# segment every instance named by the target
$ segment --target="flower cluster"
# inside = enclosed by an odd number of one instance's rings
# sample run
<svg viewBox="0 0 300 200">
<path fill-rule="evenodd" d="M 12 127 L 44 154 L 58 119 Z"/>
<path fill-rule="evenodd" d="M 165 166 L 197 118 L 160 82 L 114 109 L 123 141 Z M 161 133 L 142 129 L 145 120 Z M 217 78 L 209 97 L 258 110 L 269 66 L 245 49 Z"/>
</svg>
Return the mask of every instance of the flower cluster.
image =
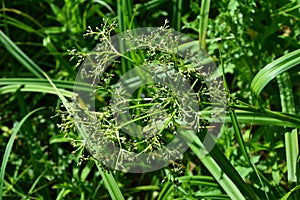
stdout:
<svg viewBox="0 0 300 200">
<path fill-rule="evenodd" d="M 215 72 L 213 66 L 205 53 L 199 54 L 199 50 L 191 47 L 192 43 L 179 34 L 174 34 L 174 31 L 168 28 L 167 23 L 162 27 L 148 30 L 143 29 L 143 34 L 138 30 L 125 32 L 116 37 L 110 35 L 117 27 L 115 23 L 106 22 L 94 32 L 90 27 L 85 35 L 98 39 L 100 43 L 92 52 L 80 56 L 80 65 L 84 66 L 79 71 L 80 81 L 88 82 L 93 90 L 92 94 L 83 93 L 75 88 L 77 95 L 74 102 L 74 112 L 70 121 L 64 120 L 62 127 L 69 127 L 69 123 L 74 123 L 83 140 L 85 146 L 95 158 L 103 164 L 119 170 L 140 172 L 148 164 L 152 166 L 158 165 L 163 162 L 171 163 L 183 156 L 180 150 L 186 143 L 184 138 L 190 130 L 197 132 L 201 129 L 205 129 L 217 112 L 208 108 L 215 102 L 221 102 L 225 99 L 222 84 L 216 79 L 211 79 Z M 208 110 L 206 117 L 200 110 Z M 73 49 L 72 56 L 76 55 Z"/>
</svg>

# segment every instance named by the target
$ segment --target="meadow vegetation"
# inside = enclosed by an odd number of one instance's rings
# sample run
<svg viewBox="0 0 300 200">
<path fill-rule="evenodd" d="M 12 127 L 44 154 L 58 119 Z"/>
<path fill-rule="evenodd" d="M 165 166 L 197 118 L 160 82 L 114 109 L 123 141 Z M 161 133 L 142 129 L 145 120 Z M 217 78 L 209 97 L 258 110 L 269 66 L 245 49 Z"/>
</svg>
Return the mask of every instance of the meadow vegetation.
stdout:
<svg viewBox="0 0 300 200">
<path fill-rule="evenodd" d="M 156 199 L 160 200 L 173 199 L 270 199 L 300 199 L 300 159 L 299 155 L 300 99 L 300 2 L 296 0 L 268 1 L 240 0 L 221 1 L 199 0 L 151 0 L 147 1 L 115 0 L 54 0 L 16 1 L 2 0 L 0 11 L 0 142 L 1 167 L 0 176 L 0 199 Z M 198 133 L 181 159 L 177 159 L 168 166 L 158 170 L 141 174 L 125 173 L 103 165 L 101 154 L 94 156 L 93 151 L 99 150 L 97 146 L 102 145 L 101 141 L 91 142 L 93 148 L 87 148 L 79 129 L 75 126 L 74 113 L 78 106 L 85 107 L 85 101 L 71 107 L 75 93 L 73 89 L 78 68 L 96 45 L 121 32 L 142 27 L 161 27 L 165 30 L 175 30 L 188 36 L 206 51 L 221 72 L 220 76 L 223 80 L 222 91 L 225 95 L 206 95 L 212 91 L 205 87 L 205 75 L 194 70 L 195 62 L 186 65 L 184 60 L 171 53 L 159 52 L 155 49 L 135 49 L 115 61 L 105 73 L 95 91 L 97 112 L 87 115 L 101 120 L 101 130 L 113 141 L 129 151 L 141 152 L 156 149 L 168 142 L 180 124 L 183 111 L 174 99 L 170 90 L 158 84 L 149 84 L 139 88 L 133 95 L 129 105 L 133 121 L 145 127 L 152 120 L 166 120 L 170 125 L 164 121 L 159 135 L 147 140 L 137 140 L 118 132 L 113 120 L 113 108 L 106 109 L 111 100 L 112 89 L 123 74 L 143 63 L 147 67 L 157 60 L 164 66 L 176 66 L 178 72 L 190 82 L 198 95 L 199 109 L 208 112 L 210 119 L 197 117 Z M 226 113 L 222 113 L 224 122 L 218 133 L 220 137 L 208 155 L 201 156 L 201 142 L 210 126 L 205 126 L 214 115 L 210 110 L 214 97 L 220 100 L 218 106 L 226 105 Z M 148 110 L 150 106 L 160 106 L 168 110 L 162 115 Z M 89 91 L 90 84 L 78 84 L 81 91 Z M 139 97 L 150 96 L 152 101 L 145 101 Z M 145 131 L 152 134 L 151 127 Z M 108 55 L 114 54 L 107 48 Z M 94 75 L 98 76 L 99 71 L 95 70 Z M 170 42 L 168 38 L 162 41 Z"/>
</svg>

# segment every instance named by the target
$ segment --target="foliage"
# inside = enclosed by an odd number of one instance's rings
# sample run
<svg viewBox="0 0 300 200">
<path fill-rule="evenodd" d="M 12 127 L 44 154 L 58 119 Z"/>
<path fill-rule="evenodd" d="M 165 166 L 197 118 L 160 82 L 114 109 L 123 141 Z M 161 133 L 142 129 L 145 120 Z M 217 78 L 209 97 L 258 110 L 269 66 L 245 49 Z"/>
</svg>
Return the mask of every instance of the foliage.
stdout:
<svg viewBox="0 0 300 200">
<path fill-rule="evenodd" d="M 0 179 L 0 198 L 7 199 L 184 199 L 295 199 L 299 196 L 299 121 L 299 82 L 300 10 L 299 1 L 294 0 L 272 1 L 237 0 L 223 1 L 196 0 L 186 1 L 151 0 L 146 2 L 123 0 L 112 1 L 92 0 L 69 0 L 9 1 L 3 0 L 0 12 L 0 51 L 1 55 L 0 102 L 0 155 L 2 155 Z M 72 119 L 70 105 L 75 77 L 78 70 L 76 66 L 94 47 L 104 36 L 100 34 L 103 27 L 93 32 L 94 28 L 103 23 L 103 17 L 112 27 L 106 37 L 137 27 L 163 26 L 167 18 L 171 27 L 199 41 L 223 72 L 224 87 L 227 92 L 227 111 L 217 144 L 206 157 L 201 157 L 200 151 L 203 139 L 201 136 L 202 130 L 181 159 L 164 169 L 139 175 L 114 171 L 104 168 L 90 154 L 85 148 Z M 119 59 L 105 77 L 111 81 L 99 87 L 98 93 L 99 97 L 98 109 L 110 101 L 110 86 L 115 83 L 118 77 L 134 67 L 138 62 L 154 52 L 133 51 L 128 58 L 134 58 L 134 63 L 124 57 Z M 164 54 L 156 54 L 150 60 L 161 59 L 167 62 L 172 55 Z M 159 90 L 161 95 L 168 97 L 169 91 L 157 85 L 152 85 L 153 89 Z M 149 113 L 145 106 L 134 110 L 139 117 L 143 113 Z M 192 80 L 198 79 L 196 72 L 183 72 Z M 89 91 L 89 85 L 82 84 L 79 89 Z M 169 105 L 169 117 L 177 106 Z M 151 91 L 142 87 L 137 95 Z M 143 148 L 150 144 L 145 142 L 137 148 Z M 173 127 L 169 127 L 165 134 L 172 133 Z M 157 100 L 152 103 L 166 106 Z M 73 54 L 75 59 L 69 61 Z M 202 109 L 210 106 L 206 104 Z"/>
</svg>

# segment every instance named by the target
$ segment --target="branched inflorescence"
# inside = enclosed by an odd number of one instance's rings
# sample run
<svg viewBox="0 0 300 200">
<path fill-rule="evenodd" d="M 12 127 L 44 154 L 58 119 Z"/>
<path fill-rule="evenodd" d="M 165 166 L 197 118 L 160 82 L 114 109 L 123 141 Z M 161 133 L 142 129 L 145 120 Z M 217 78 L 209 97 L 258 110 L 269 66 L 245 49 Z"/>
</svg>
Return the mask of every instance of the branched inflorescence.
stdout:
<svg viewBox="0 0 300 200">
<path fill-rule="evenodd" d="M 72 119 L 72 121 L 64 120 L 61 126 L 65 132 L 67 127 L 71 127 L 69 123 L 75 123 L 85 145 L 92 155 L 103 164 L 118 169 L 130 171 L 131 163 L 136 163 L 141 168 L 148 163 L 155 165 L 162 160 L 167 160 L 170 164 L 181 157 L 179 149 L 183 144 L 182 137 L 176 138 L 179 132 L 193 130 L 198 131 L 206 126 L 217 111 L 211 112 L 205 117 L 199 109 L 211 106 L 211 102 L 222 102 L 224 97 L 222 85 L 217 81 L 208 81 L 214 70 L 207 61 L 192 48 L 184 46 L 185 40 L 168 28 L 167 23 L 162 27 L 153 29 L 147 34 L 140 34 L 140 32 L 129 31 L 116 38 L 110 36 L 117 26 L 113 23 L 106 22 L 94 32 L 90 27 L 84 37 L 93 37 L 100 41 L 94 51 L 84 55 L 79 55 L 80 65 L 84 65 L 79 75 L 84 82 L 88 82 L 93 90 L 92 95 L 82 95 L 79 91 L 75 98 Z M 122 73 L 120 69 L 120 62 L 130 63 L 131 68 Z M 95 102 L 98 98 L 98 104 L 90 106 L 87 101 L 91 100 Z M 76 56 L 77 51 L 71 50 L 72 56 Z M 167 147 L 175 139 L 173 146 Z"/>
</svg>

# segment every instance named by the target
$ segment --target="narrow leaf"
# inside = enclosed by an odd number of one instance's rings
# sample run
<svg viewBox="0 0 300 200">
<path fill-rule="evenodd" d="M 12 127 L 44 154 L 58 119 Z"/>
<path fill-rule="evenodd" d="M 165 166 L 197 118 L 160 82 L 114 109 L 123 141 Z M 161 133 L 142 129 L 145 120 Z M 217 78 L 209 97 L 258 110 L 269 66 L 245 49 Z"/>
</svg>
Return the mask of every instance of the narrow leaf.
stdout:
<svg viewBox="0 0 300 200">
<path fill-rule="evenodd" d="M 6 147 L 2 162 L 0 176 L 0 200 L 2 200 L 3 184 L 4 180 L 5 170 L 8 160 L 10 153 L 12 149 L 15 138 L 18 132 L 24 123 L 30 116 L 36 112 L 41 110 L 45 108 L 39 108 L 37 109 L 36 109 L 27 114 L 18 124 L 15 128 L 12 134 Z"/>
</svg>

